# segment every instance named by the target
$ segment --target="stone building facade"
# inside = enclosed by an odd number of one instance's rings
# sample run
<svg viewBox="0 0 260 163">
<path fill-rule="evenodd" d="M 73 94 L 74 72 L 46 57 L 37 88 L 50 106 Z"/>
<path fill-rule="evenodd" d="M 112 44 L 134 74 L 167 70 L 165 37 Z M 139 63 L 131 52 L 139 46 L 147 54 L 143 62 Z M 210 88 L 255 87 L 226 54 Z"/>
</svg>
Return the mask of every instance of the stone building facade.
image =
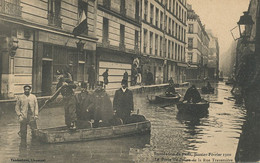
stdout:
<svg viewBox="0 0 260 163">
<path fill-rule="evenodd" d="M 202 24 L 200 19 L 198 15 L 192 10 L 192 6 L 188 4 L 188 18 L 187 22 L 188 26 L 187 37 L 187 42 L 186 61 L 187 61 L 189 65 L 186 71 L 186 79 L 189 80 L 195 80 L 200 79 L 207 78 L 208 74 L 208 64 L 209 44 L 210 38 L 205 30 L 205 26 L 203 25 Z"/>
<path fill-rule="evenodd" d="M 1 91 L 0 93 L 3 98 L 10 98 L 23 92 L 23 86 L 26 84 L 32 85 L 32 92 L 38 95 L 49 95 L 55 90 L 55 86 L 57 82 L 57 76 L 56 71 L 62 69 L 66 66 L 69 66 L 74 80 L 79 82 L 87 80 L 86 70 L 89 65 L 95 62 L 95 54 L 97 38 L 96 37 L 97 1 L 93 0 L 81 0 L 77 1 L 67 0 L 39 0 L 35 1 L 23 0 L 2 0 L 0 4 L 0 66 L 0 83 Z M 73 33 L 74 29 L 82 22 L 83 27 L 80 33 Z"/>
<path fill-rule="evenodd" d="M 154 79 L 154 83 L 158 84 L 166 82 L 172 77 L 175 83 L 181 83 L 185 81 L 185 70 L 187 66 L 185 59 L 186 44 L 187 12 L 187 4 L 186 0 L 143 0 L 142 3 L 142 26 L 141 37 L 142 43 L 141 48 L 141 52 L 144 59 L 143 65 L 143 72 L 149 71 L 153 73 Z M 143 78 L 145 81 L 145 74 L 144 72 Z"/>
</svg>

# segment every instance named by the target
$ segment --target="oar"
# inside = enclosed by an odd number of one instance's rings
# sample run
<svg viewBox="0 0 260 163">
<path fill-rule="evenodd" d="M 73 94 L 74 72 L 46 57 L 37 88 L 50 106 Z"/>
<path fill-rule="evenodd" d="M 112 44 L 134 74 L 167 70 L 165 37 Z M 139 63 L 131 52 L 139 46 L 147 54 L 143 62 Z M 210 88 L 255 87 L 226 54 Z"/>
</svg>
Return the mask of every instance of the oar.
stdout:
<svg viewBox="0 0 260 163">
<path fill-rule="evenodd" d="M 209 103 L 222 104 L 223 104 L 223 102 L 217 101 L 209 101 Z"/>
<path fill-rule="evenodd" d="M 63 86 L 61 86 L 61 87 L 57 89 L 53 95 L 48 99 L 47 99 L 43 105 L 43 106 L 40 107 L 39 112 L 49 103 L 56 98 L 59 94 Z"/>
</svg>

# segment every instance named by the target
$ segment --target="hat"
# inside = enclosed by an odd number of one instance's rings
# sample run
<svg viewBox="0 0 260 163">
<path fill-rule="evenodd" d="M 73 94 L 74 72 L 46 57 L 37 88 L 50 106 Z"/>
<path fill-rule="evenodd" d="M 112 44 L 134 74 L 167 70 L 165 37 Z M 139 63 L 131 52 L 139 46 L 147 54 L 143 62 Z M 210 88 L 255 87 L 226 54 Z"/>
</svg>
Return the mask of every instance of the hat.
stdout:
<svg viewBox="0 0 260 163">
<path fill-rule="evenodd" d="M 121 84 L 123 84 L 128 85 L 128 84 L 127 80 L 123 79 L 121 82 Z"/>
<path fill-rule="evenodd" d="M 31 89 L 31 86 L 29 85 L 25 85 L 23 88 L 25 89 L 27 87 Z"/>
</svg>

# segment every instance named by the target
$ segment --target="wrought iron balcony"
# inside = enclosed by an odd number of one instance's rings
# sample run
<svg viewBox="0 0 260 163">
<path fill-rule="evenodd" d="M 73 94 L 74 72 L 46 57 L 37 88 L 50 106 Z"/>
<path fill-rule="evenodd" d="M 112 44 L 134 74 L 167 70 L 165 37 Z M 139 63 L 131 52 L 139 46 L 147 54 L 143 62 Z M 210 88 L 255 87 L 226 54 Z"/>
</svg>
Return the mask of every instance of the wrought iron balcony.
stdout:
<svg viewBox="0 0 260 163">
<path fill-rule="evenodd" d="M 49 25 L 59 27 L 61 27 L 62 21 L 62 20 L 59 15 L 55 15 L 54 13 L 49 13 L 48 16 L 48 21 Z"/>
<path fill-rule="evenodd" d="M 111 0 L 104 0 L 103 2 L 103 6 L 108 9 L 110 9 L 111 5 Z"/>
<path fill-rule="evenodd" d="M 126 10 L 128 9 L 124 8 L 120 8 L 120 14 L 121 12 L 122 16 L 126 16 Z"/>
<path fill-rule="evenodd" d="M 119 50 L 121 51 L 125 51 L 125 44 L 123 43 L 119 43 Z"/>
<path fill-rule="evenodd" d="M 110 41 L 106 40 L 108 39 L 103 39 L 102 42 L 102 46 L 105 48 L 109 48 L 110 46 Z"/>
<path fill-rule="evenodd" d="M 20 17 L 21 15 L 21 10 L 20 1 L 18 2 L 14 0 L 9 0 L 9 2 L 8 2 L 5 0 L 1 0 L 0 3 L 0 13 L 2 13 L 13 16 L 17 16 Z"/>
<path fill-rule="evenodd" d="M 139 54 L 140 51 L 138 45 L 135 45 L 134 48 L 136 54 Z"/>
</svg>

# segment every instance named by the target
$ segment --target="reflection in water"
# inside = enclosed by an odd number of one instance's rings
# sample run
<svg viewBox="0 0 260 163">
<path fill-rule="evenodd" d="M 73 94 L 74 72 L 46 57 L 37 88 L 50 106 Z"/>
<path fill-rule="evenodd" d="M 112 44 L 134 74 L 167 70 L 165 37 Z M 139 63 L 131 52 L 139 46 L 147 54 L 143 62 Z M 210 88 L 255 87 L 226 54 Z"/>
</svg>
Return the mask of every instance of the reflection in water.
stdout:
<svg viewBox="0 0 260 163">
<path fill-rule="evenodd" d="M 130 158 L 132 151 L 144 148 L 150 144 L 150 134 L 141 136 L 131 136 L 127 137 L 108 140 L 93 141 L 87 142 L 82 142 L 55 144 L 42 144 L 37 141 L 32 141 L 31 144 L 26 145 L 26 142 L 21 142 L 19 149 L 19 158 L 31 158 L 40 160 L 44 159 L 48 162 L 62 162 L 60 163 L 67 162 L 86 162 L 87 160 L 91 160 L 95 162 L 101 160 L 105 162 L 110 162 L 112 157 L 114 162 L 122 162 L 133 159 Z M 44 154 L 40 153 L 44 151 Z"/>
<path fill-rule="evenodd" d="M 186 132 L 190 134 L 191 136 L 195 136 L 196 135 L 201 133 L 199 132 L 203 131 L 195 126 L 201 126 L 204 124 L 201 122 L 201 118 L 207 118 L 208 116 L 208 112 L 205 112 L 201 114 L 197 114 L 195 115 L 191 114 L 187 114 L 180 112 L 178 112 L 176 118 L 177 120 L 186 126 L 187 130 Z"/>
<path fill-rule="evenodd" d="M 150 105 L 146 99 L 147 93 L 139 94 L 135 94 L 134 100 L 135 108 L 139 109 L 141 114 L 151 121 L 151 135 L 135 136 L 113 139 L 102 140 L 86 142 L 81 142 L 57 144 L 42 144 L 31 139 L 30 133 L 28 133 L 27 142 L 20 142 L 20 137 L 16 134 L 19 130 L 19 124 L 14 113 L 11 113 L 0 119 L 0 162 L 10 162 L 10 158 L 14 158 L 46 160 L 46 162 L 106 162 L 181 162 L 187 159 L 195 159 L 188 153 L 212 153 L 217 152 L 230 154 L 229 158 L 234 160 L 241 129 L 245 114 L 242 106 L 234 104 L 234 101 L 226 100 L 223 98 L 231 96 L 230 91 L 231 87 L 225 85 L 222 83 L 214 86 L 216 90 L 214 94 L 207 95 L 203 95 L 203 98 L 210 101 L 223 101 L 224 105 L 210 104 L 209 110 L 208 114 L 197 117 L 185 114 L 179 114 L 177 109 L 174 105 L 161 108 L 157 105 Z M 38 124 L 39 128 L 46 128 L 64 125 L 64 109 L 60 106 L 43 110 L 40 115 Z M 178 88 L 177 91 L 183 96 L 187 88 Z M 161 94 L 163 90 L 155 92 L 150 92 L 147 94 Z M 242 146 L 244 150 L 252 150 Z M 201 86 L 197 85 L 198 89 Z"/>
</svg>

